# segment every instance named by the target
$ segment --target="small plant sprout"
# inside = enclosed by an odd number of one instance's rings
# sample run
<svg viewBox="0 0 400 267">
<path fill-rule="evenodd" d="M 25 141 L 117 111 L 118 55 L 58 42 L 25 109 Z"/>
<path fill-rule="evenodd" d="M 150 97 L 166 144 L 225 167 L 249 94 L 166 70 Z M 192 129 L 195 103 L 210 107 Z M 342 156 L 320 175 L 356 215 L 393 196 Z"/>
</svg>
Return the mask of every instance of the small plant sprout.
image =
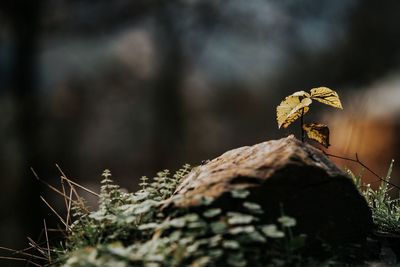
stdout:
<svg viewBox="0 0 400 267">
<path fill-rule="evenodd" d="M 308 138 L 316 141 L 325 147 L 329 147 L 329 129 L 327 125 L 316 123 L 303 123 L 303 116 L 309 111 L 309 107 L 314 100 L 315 100 L 324 104 L 332 106 L 336 108 L 343 109 L 341 102 L 337 93 L 333 90 L 326 87 L 312 88 L 309 93 L 305 91 L 298 91 L 286 97 L 277 107 L 277 116 L 278 128 L 287 128 L 291 123 L 300 118 L 301 120 L 301 139 L 304 143 L 304 137 L 306 133 Z"/>
</svg>

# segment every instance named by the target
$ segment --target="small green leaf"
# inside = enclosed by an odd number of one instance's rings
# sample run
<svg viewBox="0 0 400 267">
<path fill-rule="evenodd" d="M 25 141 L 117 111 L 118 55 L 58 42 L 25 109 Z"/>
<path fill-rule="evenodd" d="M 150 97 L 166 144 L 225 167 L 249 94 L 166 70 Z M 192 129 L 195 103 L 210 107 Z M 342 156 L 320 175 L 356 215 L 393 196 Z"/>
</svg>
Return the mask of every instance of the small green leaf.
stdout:
<svg viewBox="0 0 400 267">
<path fill-rule="evenodd" d="M 224 222 L 218 221 L 216 222 L 212 222 L 210 225 L 212 232 L 216 234 L 220 234 L 225 232 L 227 228 L 227 226 Z"/>
<path fill-rule="evenodd" d="M 278 222 L 280 222 L 283 227 L 294 227 L 296 224 L 296 219 L 288 216 L 282 216 L 278 218 Z"/>
<path fill-rule="evenodd" d="M 273 238 L 283 238 L 285 236 L 284 232 L 278 230 L 276 225 L 272 224 L 268 225 L 266 225 L 261 228 L 262 232 L 268 237 Z"/>
<path fill-rule="evenodd" d="M 244 201 L 243 206 L 251 212 L 257 214 L 262 214 L 263 212 L 263 211 L 260 205 L 256 203 L 250 202 L 245 202 Z"/>
<path fill-rule="evenodd" d="M 239 249 L 240 247 L 240 246 L 239 242 L 238 242 L 234 240 L 226 240 L 224 241 L 223 241 L 222 245 L 224 248 L 231 249 Z"/>
<path fill-rule="evenodd" d="M 207 218 L 211 218 L 216 216 L 220 214 L 222 210 L 219 208 L 212 208 L 214 209 L 209 209 L 204 212 L 203 211 L 203 216 Z"/>
<path fill-rule="evenodd" d="M 251 215 L 235 212 L 229 212 L 227 213 L 228 217 L 228 223 L 231 225 L 244 224 L 248 224 L 259 219 Z"/>
<path fill-rule="evenodd" d="M 251 193 L 248 190 L 244 189 L 236 189 L 231 191 L 231 194 L 233 198 L 238 198 L 242 199 L 247 198 L 247 196 Z"/>
<path fill-rule="evenodd" d="M 240 226 L 229 229 L 229 233 L 233 235 L 235 235 L 243 233 L 247 233 L 247 234 L 251 233 L 255 231 L 255 227 L 251 225 L 249 226 Z"/>
</svg>

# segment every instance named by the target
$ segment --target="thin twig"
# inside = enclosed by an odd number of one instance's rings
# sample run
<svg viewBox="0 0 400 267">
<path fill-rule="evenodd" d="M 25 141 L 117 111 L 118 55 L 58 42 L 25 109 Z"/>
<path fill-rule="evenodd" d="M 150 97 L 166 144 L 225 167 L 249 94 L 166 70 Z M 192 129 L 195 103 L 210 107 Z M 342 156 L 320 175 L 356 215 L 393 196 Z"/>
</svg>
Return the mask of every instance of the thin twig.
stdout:
<svg viewBox="0 0 400 267">
<path fill-rule="evenodd" d="M 302 108 L 300 124 L 302 125 L 300 125 L 301 127 L 301 141 L 304 142 L 304 133 L 303 124 L 304 124 L 303 120 L 304 112 L 304 108 Z"/>
<path fill-rule="evenodd" d="M 44 224 L 44 229 L 46 240 L 47 247 L 48 253 L 48 260 L 51 265 L 52 260 L 51 259 L 50 246 L 48 237 L 48 233 L 47 228 L 46 221 L 45 219 L 43 220 Z"/>
<path fill-rule="evenodd" d="M 355 154 L 356 158 L 354 159 L 346 157 L 336 155 L 327 153 L 328 152 L 323 151 L 323 153 L 327 156 L 349 161 L 354 162 L 358 164 L 367 170 L 375 176 L 381 181 L 385 182 L 390 185 L 396 188 L 396 189 L 400 189 L 400 187 L 383 178 L 376 173 L 363 163 L 359 158 L 357 153 Z"/>
</svg>

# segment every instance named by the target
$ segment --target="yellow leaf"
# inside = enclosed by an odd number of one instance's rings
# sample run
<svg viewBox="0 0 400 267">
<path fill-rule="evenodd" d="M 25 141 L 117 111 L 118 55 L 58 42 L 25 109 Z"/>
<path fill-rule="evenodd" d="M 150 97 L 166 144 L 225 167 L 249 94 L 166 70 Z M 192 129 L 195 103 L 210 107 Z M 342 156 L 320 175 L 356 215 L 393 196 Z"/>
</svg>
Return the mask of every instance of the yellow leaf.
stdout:
<svg viewBox="0 0 400 267">
<path fill-rule="evenodd" d="M 277 111 L 277 117 L 278 127 L 281 128 L 281 127 L 286 128 L 294 121 L 303 115 L 308 112 L 309 108 L 308 106 L 313 102 L 310 98 L 306 97 L 301 100 L 299 96 L 294 94 L 300 93 L 297 92 L 285 98 L 280 104 L 277 108 L 276 113 Z"/>
<path fill-rule="evenodd" d="M 298 91 L 294 93 L 290 96 L 298 96 L 310 98 L 311 97 L 309 93 L 305 91 Z"/>
<path fill-rule="evenodd" d="M 341 102 L 337 93 L 337 92 L 334 91 L 326 87 L 317 87 L 319 88 L 314 88 L 310 90 L 312 99 L 331 106 L 338 108 L 343 109 Z"/>
<path fill-rule="evenodd" d="M 312 124 L 303 124 L 303 129 L 306 133 L 308 138 L 309 138 L 316 141 L 322 145 L 327 148 L 330 146 L 329 141 L 329 129 L 327 125 L 315 123 L 310 123 Z"/>
</svg>

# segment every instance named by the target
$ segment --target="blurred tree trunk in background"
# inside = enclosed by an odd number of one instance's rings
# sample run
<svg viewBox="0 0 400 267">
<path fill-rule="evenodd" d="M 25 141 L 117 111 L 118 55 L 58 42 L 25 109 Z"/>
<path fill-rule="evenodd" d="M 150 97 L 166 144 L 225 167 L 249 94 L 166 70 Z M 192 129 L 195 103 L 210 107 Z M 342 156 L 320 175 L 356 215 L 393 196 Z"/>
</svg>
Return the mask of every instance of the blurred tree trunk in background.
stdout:
<svg viewBox="0 0 400 267">
<path fill-rule="evenodd" d="M 158 74 L 154 92 L 154 108 L 155 113 L 154 126 L 154 170 L 159 170 L 164 168 L 182 160 L 181 150 L 184 142 L 183 139 L 183 97 L 181 92 L 184 67 L 184 52 L 181 43 L 181 38 L 177 26 L 174 22 L 175 18 L 173 11 L 169 8 L 176 7 L 167 1 L 162 1 L 159 8 L 156 11 L 155 16 L 157 23 L 158 31 L 156 35 L 158 47 L 160 63 L 158 67 Z"/>
<path fill-rule="evenodd" d="M 9 21 L 12 29 L 11 33 L 13 37 L 13 50 L 11 72 L 11 89 L 15 107 L 15 123 L 17 130 L 20 148 L 19 155 L 21 164 L 15 167 L 19 168 L 20 177 L 17 183 L 17 195 L 9 196 L 10 200 L 10 204 L 9 208 L 19 222 L 24 223 L 21 226 L 21 234 L 25 236 L 32 236 L 35 240 L 39 232 L 42 227 L 41 224 L 44 214 L 41 203 L 39 203 L 40 185 L 33 177 L 29 167 L 39 167 L 44 155 L 41 153 L 39 135 L 41 128 L 37 81 L 38 77 L 36 72 L 38 71 L 37 60 L 38 37 L 40 25 L 40 12 L 43 1 L 39 0 L 33 1 L 15 0 L 9 2 L 6 8 Z"/>
</svg>

